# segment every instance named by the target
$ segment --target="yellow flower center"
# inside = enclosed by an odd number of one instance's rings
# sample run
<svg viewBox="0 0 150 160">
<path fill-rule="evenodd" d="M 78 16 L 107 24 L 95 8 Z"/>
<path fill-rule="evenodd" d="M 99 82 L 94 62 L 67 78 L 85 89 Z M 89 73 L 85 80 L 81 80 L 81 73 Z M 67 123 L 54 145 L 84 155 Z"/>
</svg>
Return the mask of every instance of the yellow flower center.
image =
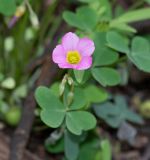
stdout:
<svg viewBox="0 0 150 160">
<path fill-rule="evenodd" d="M 81 60 L 81 56 L 78 51 L 69 51 L 68 50 L 66 59 L 68 63 L 73 64 L 78 64 Z"/>
</svg>

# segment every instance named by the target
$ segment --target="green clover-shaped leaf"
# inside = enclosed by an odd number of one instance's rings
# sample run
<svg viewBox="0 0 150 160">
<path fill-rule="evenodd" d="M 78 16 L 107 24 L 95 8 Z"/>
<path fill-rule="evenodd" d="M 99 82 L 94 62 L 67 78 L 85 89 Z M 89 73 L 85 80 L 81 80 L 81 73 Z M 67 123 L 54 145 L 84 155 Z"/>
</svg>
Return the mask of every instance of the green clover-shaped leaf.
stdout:
<svg viewBox="0 0 150 160">
<path fill-rule="evenodd" d="M 99 33 L 94 34 L 94 40 L 96 48 L 93 56 L 94 56 L 93 64 L 93 68 L 91 70 L 93 77 L 96 80 L 101 84 L 104 86 L 113 86 L 119 84 L 121 80 L 119 73 L 114 69 L 106 66 L 114 63 L 118 60 L 118 56 L 119 57 L 117 52 L 107 46 L 106 35 L 106 33 L 101 33 L 97 32 Z"/>
<path fill-rule="evenodd" d="M 119 84 L 121 80 L 119 73 L 114 69 L 109 67 L 102 67 L 98 68 L 93 68 L 92 70 L 92 74 L 95 79 L 96 80 L 101 84 L 104 86 L 113 86 Z"/>
<path fill-rule="evenodd" d="M 38 87 L 35 93 L 35 97 L 37 102 L 41 108 L 41 119 L 46 125 L 50 127 L 55 128 L 59 127 L 63 122 L 64 121 L 69 131 L 73 133 L 73 134 L 80 135 L 82 132 L 83 131 L 89 130 L 95 127 L 96 123 L 96 120 L 94 116 L 90 113 L 86 111 L 83 111 L 77 110 L 83 107 L 86 103 L 87 102 L 84 98 L 82 94 L 83 93 L 84 95 L 84 93 L 81 89 L 77 88 L 75 90 L 75 96 L 76 94 L 74 101 L 70 107 L 69 109 L 67 105 L 66 107 L 59 99 L 49 88 L 43 87 Z"/>
<path fill-rule="evenodd" d="M 98 103 L 103 102 L 108 98 L 108 94 L 107 93 L 104 89 L 97 87 L 94 85 L 89 85 L 85 87 L 84 90 L 87 100 L 88 101 L 91 103 Z"/>
<path fill-rule="evenodd" d="M 64 135 L 64 141 L 65 141 L 64 145 L 65 155 L 68 160 L 77 160 L 79 152 L 79 143 L 78 139 L 80 139 L 80 137 L 70 133 L 69 131 L 65 130 Z"/>
<path fill-rule="evenodd" d="M 15 0 L 0 0 L 0 13 L 1 13 L 7 16 L 13 15 L 16 10 L 16 5 Z"/>
<path fill-rule="evenodd" d="M 139 36 L 136 37 L 132 40 L 131 51 L 128 55 L 129 59 L 140 69 L 146 72 L 150 72 L 150 46 L 149 42 L 145 39 L 141 37 L 137 37 Z"/>
<path fill-rule="evenodd" d="M 127 38 L 126 37 L 122 35 L 117 32 L 113 31 L 110 31 L 108 32 L 106 37 L 107 37 L 108 46 L 111 48 L 115 49 L 116 50 L 123 53 L 129 53 L 129 45 L 128 47 L 129 42 Z"/>
<path fill-rule="evenodd" d="M 71 11 L 66 11 L 63 13 L 63 17 L 66 22 L 70 25 L 78 28 L 84 30 L 90 30 L 94 28 L 97 22 L 97 15 L 95 11 L 89 7 L 85 6 L 78 8 L 76 12 L 77 13 L 69 12 Z"/>
<path fill-rule="evenodd" d="M 106 35 L 107 34 L 103 32 L 101 33 L 99 32 L 95 34 L 94 35 L 95 48 L 94 55 L 93 54 L 94 58 L 93 65 L 96 66 L 101 66 L 108 65 L 112 64 L 118 60 L 118 53 L 117 55 L 116 51 L 113 50 L 107 46 Z"/>
<path fill-rule="evenodd" d="M 104 103 L 99 106 L 95 105 L 94 108 L 95 114 L 99 117 L 103 119 L 111 126 L 115 128 L 119 127 L 122 123 L 123 122 L 127 120 L 135 123 L 142 124 L 143 122 L 142 118 L 136 113 L 132 111 L 129 109 L 125 99 L 123 96 L 118 95 L 118 96 L 115 97 L 115 103 L 109 102 Z"/>
<path fill-rule="evenodd" d="M 59 127 L 62 123 L 64 119 L 65 115 L 65 107 L 59 100 L 51 91 L 51 90 L 45 87 L 39 87 L 36 91 L 35 95 L 37 102 L 42 109 L 41 114 L 41 118 L 44 123 L 49 126 L 53 128 L 55 128 Z"/>
<path fill-rule="evenodd" d="M 73 102 L 70 107 L 71 110 L 80 109 L 84 107 L 87 103 L 87 100 L 84 93 L 84 90 L 80 88 L 76 87 L 75 86 L 74 94 L 74 98 Z"/>
<path fill-rule="evenodd" d="M 83 131 L 89 130 L 95 127 L 96 123 L 96 119 L 95 118 L 91 113 L 84 111 L 71 111 L 73 112 L 68 112 L 66 118 L 66 124 L 68 129 L 73 133 L 77 135 L 80 135 L 82 132 Z"/>
</svg>

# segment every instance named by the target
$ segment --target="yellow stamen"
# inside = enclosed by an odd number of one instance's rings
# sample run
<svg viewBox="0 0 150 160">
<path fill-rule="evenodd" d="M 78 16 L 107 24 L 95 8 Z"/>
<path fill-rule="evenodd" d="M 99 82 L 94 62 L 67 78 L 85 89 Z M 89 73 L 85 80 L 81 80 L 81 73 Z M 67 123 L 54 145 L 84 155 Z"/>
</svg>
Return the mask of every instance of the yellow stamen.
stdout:
<svg viewBox="0 0 150 160">
<path fill-rule="evenodd" d="M 81 56 L 79 52 L 77 51 L 68 51 L 66 59 L 68 63 L 73 64 L 78 64 L 81 60 Z"/>
</svg>

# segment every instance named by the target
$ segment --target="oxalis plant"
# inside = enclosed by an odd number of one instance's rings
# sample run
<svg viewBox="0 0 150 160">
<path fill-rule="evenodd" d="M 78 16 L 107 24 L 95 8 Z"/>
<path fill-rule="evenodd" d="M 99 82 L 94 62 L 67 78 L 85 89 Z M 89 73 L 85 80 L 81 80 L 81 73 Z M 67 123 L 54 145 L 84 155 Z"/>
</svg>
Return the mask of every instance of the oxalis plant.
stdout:
<svg viewBox="0 0 150 160">
<path fill-rule="evenodd" d="M 76 12 L 66 11 L 63 14 L 64 20 L 71 26 L 75 28 L 74 33 L 72 32 L 66 33 L 53 51 L 51 57 L 54 63 L 56 63 L 60 69 L 65 69 L 66 71 L 64 76 L 61 82 L 56 82 L 50 87 L 41 86 L 36 89 L 35 96 L 37 102 L 41 108 L 40 116 L 42 121 L 49 127 L 56 129 L 51 134 L 46 143 L 47 150 L 55 153 L 65 151 L 65 157 L 69 160 L 101 160 L 107 160 L 111 159 L 111 150 L 109 142 L 105 137 L 99 138 L 99 131 L 96 126 L 96 125 L 102 124 L 98 122 L 104 121 L 113 128 L 118 128 L 127 121 L 135 123 L 142 124 L 143 122 L 142 118 L 137 114 L 131 110 L 129 108 L 124 97 L 120 95 L 113 95 L 106 91 L 106 87 L 118 85 L 127 85 L 130 67 L 133 64 L 139 69 L 146 72 L 150 72 L 150 48 L 149 41 L 145 38 L 136 35 L 137 30 L 128 24 L 138 21 L 148 19 L 150 18 L 150 8 L 132 10 L 125 13 L 121 10 L 120 12 L 115 11 L 115 15 L 113 18 L 110 2 L 103 0 L 102 1 L 96 0 L 92 1 L 88 0 L 81 0 L 86 4 L 76 9 Z"/>
</svg>

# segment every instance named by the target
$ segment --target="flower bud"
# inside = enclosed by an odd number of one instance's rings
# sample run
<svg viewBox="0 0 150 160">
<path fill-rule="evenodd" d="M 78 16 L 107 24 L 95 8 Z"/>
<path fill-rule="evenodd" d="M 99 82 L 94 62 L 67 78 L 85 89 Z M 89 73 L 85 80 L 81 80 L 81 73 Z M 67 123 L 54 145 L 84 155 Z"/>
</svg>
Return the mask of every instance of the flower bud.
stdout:
<svg viewBox="0 0 150 160">
<path fill-rule="evenodd" d="M 39 29 L 39 21 L 37 15 L 33 12 L 31 13 L 30 14 L 30 20 L 34 28 Z"/>
<path fill-rule="evenodd" d="M 68 83 L 71 87 L 73 84 L 74 83 L 72 78 L 70 77 L 68 77 Z"/>
<path fill-rule="evenodd" d="M 19 6 L 16 11 L 15 14 L 15 16 L 19 18 L 20 17 L 24 14 L 26 9 L 24 5 L 20 6 Z"/>
<path fill-rule="evenodd" d="M 64 92 L 65 88 L 65 87 L 67 80 L 68 75 L 66 74 L 63 78 L 61 83 L 59 87 L 59 95 L 62 96 Z"/>
<path fill-rule="evenodd" d="M 74 93 L 73 92 L 69 92 L 67 96 L 67 102 L 68 106 L 72 103 L 74 95 Z"/>
</svg>

